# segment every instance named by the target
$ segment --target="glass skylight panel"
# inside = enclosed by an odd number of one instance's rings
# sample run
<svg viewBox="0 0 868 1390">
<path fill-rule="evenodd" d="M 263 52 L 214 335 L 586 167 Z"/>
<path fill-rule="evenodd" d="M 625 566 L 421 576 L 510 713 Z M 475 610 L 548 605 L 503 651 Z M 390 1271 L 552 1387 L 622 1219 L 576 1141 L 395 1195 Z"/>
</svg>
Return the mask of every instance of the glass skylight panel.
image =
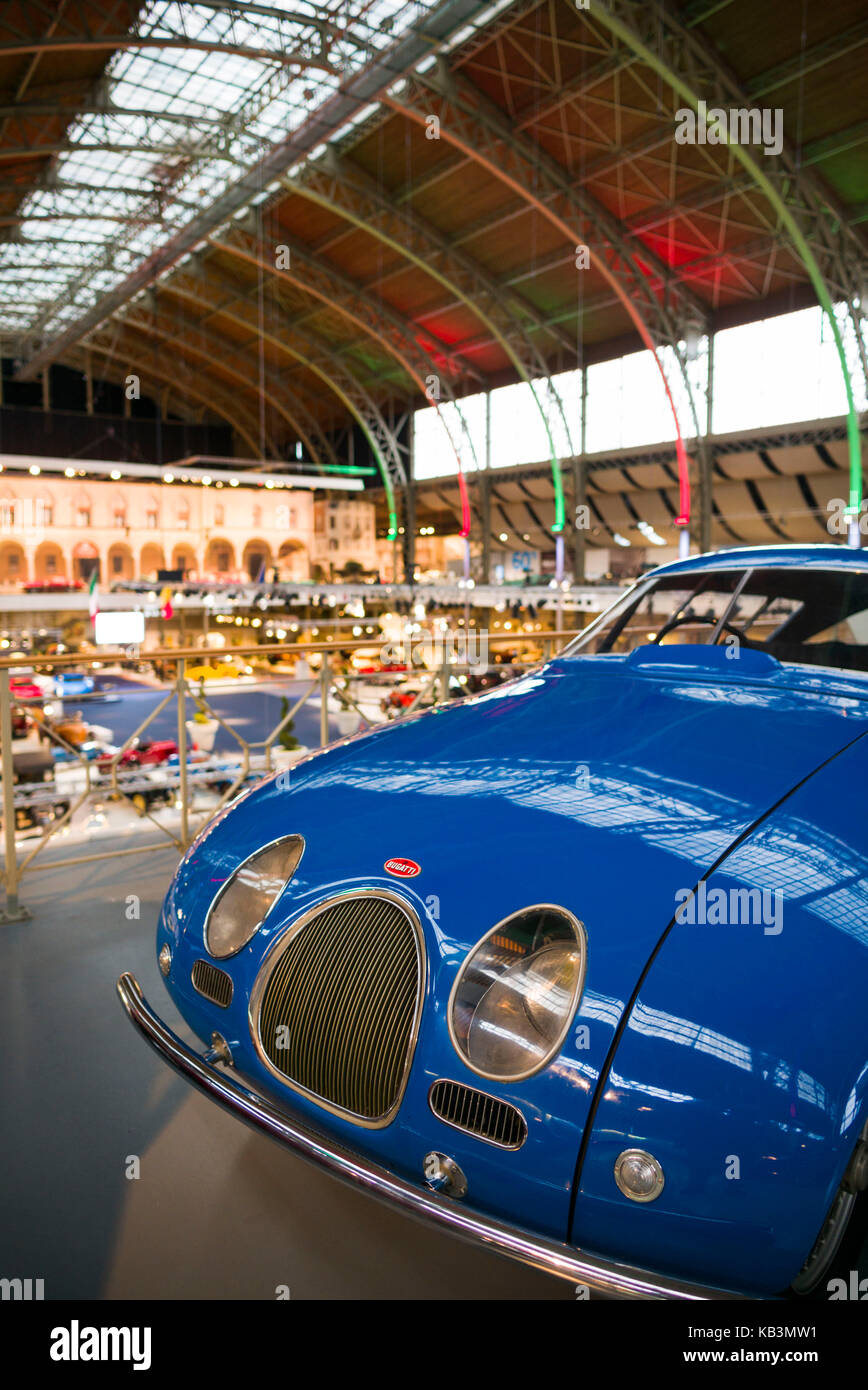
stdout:
<svg viewBox="0 0 868 1390">
<path fill-rule="evenodd" d="M 143 45 L 116 53 L 106 68 L 110 111 L 84 115 L 70 125 L 65 139 L 72 148 L 55 159 L 49 176 L 24 202 L 18 240 L 0 244 L 0 284 L 5 284 L 5 270 L 17 265 L 34 271 L 57 254 L 63 257 L 63 272 L 45 282 L 54 285 L 53 294 L 38 293 L 19 275 L 19 304 L 4 302 L 0 314 L 0 332 L 27 329 L 49 337 L 107 289 L 119 283 L 133 268 L 264 155 L 270 144 L 285 137 L 337 89 L 342 79 L 362 67 L 433 7 L 435 0 L 325 0 L 269 0 L 275 14 L 241 14 L 207 6 L 151 0 L 142 7 L 136 31 Z M 183 38 L 255 50 L 263 56 L 205 48 L 147 48 L 147 38 Z M 327 57 L 338 71 L 332 73 L 316 65 L 321 23 L 330 21 L 345 33 L 331 42 Z M 284 55 L 298 51 L 309 56 L 307 67 L 288 66 Z M 26 298 L 34 307 L 27 318 L 20 312 Z"/>
</svg>

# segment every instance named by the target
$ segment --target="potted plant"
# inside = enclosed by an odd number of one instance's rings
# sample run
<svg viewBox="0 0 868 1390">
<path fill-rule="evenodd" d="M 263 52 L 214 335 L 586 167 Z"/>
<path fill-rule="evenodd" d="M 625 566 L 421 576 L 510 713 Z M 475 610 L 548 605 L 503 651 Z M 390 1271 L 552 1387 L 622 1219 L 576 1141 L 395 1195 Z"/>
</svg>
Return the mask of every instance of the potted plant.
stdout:
<svg viewBox="0 0 868 1390">
<path fill-rule="evenodd" d="M 210 717 L 201 707 L 197 707 L 196 711 L 191 720 L 185 721 L 189 739 L 198 749 L 210 753 L 213 748 L 219 724 L 218 720 Z M 199 686 L 199 698 L 204 700 L 204 679 Z"/>
<path fill-rule="evenodd" d="M 278 741 L 283 748 L 289 751 L 298 750 L 302 746 L 294 735 L 294 720 L 290 720 L 282 729 L 278 737 Z M 285 695 L 281 700 L 281 720 L 285 719 L 289 710 L 289 701 Z"/>
<path fill-rule="evenodd" d="M 290 720 L 281 731 L 277 738 L 277 746 L 274 751 L 274 764 L 278 767 L 284 767 L 294 762 L 309 751 L 307 747 L 301 744 L 294 734 L 294 720 Z M 281 699 L 281 720 L 285 719 L 289 711 L 289 700 L 284 695 Z"/>
</svg>

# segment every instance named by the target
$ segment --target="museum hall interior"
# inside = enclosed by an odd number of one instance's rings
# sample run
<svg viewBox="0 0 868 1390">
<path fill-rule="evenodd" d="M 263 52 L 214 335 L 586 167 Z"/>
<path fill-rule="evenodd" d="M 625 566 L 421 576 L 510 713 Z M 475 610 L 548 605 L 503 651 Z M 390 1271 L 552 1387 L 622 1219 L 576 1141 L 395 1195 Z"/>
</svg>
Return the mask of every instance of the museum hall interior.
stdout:
<svg viewBox="0 0 868 1390">
<path fill-rule="evenodd" d="M 822 1364 L 859 1350 L 855 1318 L 825 1305 L 868 1301 L 868 234 L 868 7 L 860 0 L 8 0 L 0 6 L 0 1039 L 0 1301 L 31 1305 L 33 1364 L 114 1361 L 145 1371 L 178 1368 L 228 1374 L 223 1338 L 189 1338 L 189 1303 L 231 1301 L 242 1342 L 283 1359 L 288 1302 L 592 1302 L 591 1324 L 635 1369 L 701 1360 Z M 649 1324 L 661 1301 L 683 1312 Z"/>
</svg>

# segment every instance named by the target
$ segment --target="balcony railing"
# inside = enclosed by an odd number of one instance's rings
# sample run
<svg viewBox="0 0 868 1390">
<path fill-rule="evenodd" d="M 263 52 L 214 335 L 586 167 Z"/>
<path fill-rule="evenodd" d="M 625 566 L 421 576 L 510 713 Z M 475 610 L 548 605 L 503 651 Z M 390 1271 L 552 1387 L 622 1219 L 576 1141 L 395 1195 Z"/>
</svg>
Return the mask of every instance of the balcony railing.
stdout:
<svg viewBox="0 0 868 1390">
<path fill-rule="evenodd" d="M 461 629 L 433 638 L 445 656 L 439 665 L 406 670 L 414 689 L 384 713 L 376 699 L 364 699 L 383 677 L 379 672 L 347 674 L 335 668 L 336 643 L 264 644 L 233 647 L 220 652 L 199 647 L 150 651 L 135 664 L 171 674 L 171 678 L 151 687 L 156 701 L 119 746 L 99 759 L 54 727 L 44 715 L 41 700 L 24 701 L 11 685 L 11 672 L 22 667 L 22 658 L 0 658 L 0 757 L 3 857 L 0 878 L 6 893 L 0 921 L 18 921 L 30 916 L 20 891 L 27 876 L 36 870 L 146 852 L 171 846 L 181 855 L 207 821 L 251 782 L 278 772 L 289 775 L 298 755 L 280 746 L 281 735 L 305 705 L 319 703 L 317 748 L 332 742 L 332 722 L 338 722 L 340 739 L 352 731 L 453 700 L 456 681 L 474 671 L 473 663 L 453 660 L 457 641 L 466 640 Z M 290 701 L 273 672 L 251 682 L 256 691 L 278 694 L 288 703 L 279 720 L 258 739 L 247 739 L 234 723 L 216 711 L 204 692 L 204 683 L 188 676 L 193 663 L 226 660 L 247 662 L 272 657 L 304 659 L 311 673 L 302 677 L 305 688 Z M 82 851 L 67 859 L 39 861 L 45 850 L 71 827 L 87 803 L 125 805 L 154 826 L 157 839 L 117 848 Z M 576 635 L 575 631 L 486 634 L 489 645 L 510 647 L 526 654 L 509 663 L 514 668 L 532 668 Z M 127 653 L 30 658 L 41 674 L 99 671 L 129 661 Z M 152 724 L 173 707 L 176 751 L 161 764 L 143 764 L 137 753 Z M 196 754 L 190 731 L 197 711 L 224 731 L 236 750 L 231 756 Z M 369 652 L 381 643 L 368 640 L 340 641 L 340 653 Z M 30 739 L 14 739 L 14 725 L 31 724 Z M 76 706 L 87 704 L 87 694 L 71 696 Z"/>
</svg>

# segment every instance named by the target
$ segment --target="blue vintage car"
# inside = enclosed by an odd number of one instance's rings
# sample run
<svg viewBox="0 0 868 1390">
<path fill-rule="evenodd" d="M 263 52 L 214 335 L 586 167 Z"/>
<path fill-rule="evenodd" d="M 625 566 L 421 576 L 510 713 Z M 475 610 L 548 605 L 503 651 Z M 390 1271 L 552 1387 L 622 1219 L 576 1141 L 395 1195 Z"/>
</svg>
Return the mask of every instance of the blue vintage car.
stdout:
<svg viewBox="0 0 868 1390">
<path fill-rule="evenodd" d="M 95 681 L 93 677 L 85 673 L 75 671 L 59 672 L 55 678 L 55 695 L 61 698 L 77 697 L 93 694 L 95 690 Z"/>
<path fill-rule="evenodd" d="M 643 578 L 557 658 L 501 687 L 342 742 L 250 790 L 208 824 L 179 865 L 156 931 L 159 965 L 177 1009 L 208 1049 L 199 1056 L 160 1021 L 129 974 L 118 985 L 128 1015 L 160 1054 L 200 1089 L 295 1152 L 415 1215 L 594 1290 L 626 1297 L 825 1297 L 864 1235 L 868 1146 L 868 553 L 830 545 L 736 550 L 674 563 Z"/>
</svg>

